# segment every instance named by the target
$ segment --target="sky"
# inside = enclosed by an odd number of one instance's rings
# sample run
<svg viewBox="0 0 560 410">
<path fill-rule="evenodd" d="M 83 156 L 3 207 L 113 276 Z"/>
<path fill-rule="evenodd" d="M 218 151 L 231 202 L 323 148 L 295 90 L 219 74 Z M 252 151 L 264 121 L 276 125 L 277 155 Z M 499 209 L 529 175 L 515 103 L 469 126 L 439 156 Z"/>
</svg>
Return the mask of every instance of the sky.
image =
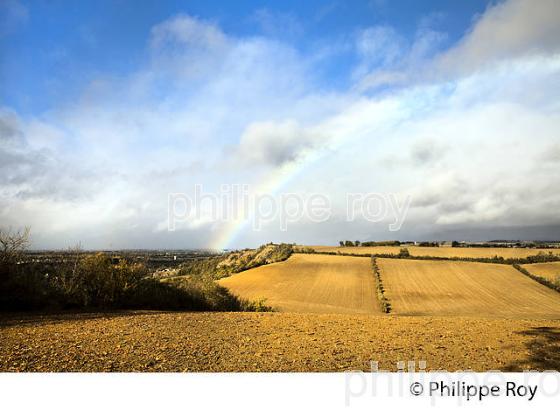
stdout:
<svg viewBox="0 0 560 410">
<path fill-rule="evenodd" d="M 427 1 L 402 0 L 275 2 L 237 1 L 37 1 L 0 0 L 0 228 L 30 226 L 33 249 L 60 249 L 80 244 L 87 249 L 151 248 L 236 248 L 253 246 L 272 241 L 330 245 L 342 240 L 431 240 L 560 239 L 560 4 L 557 0 Z M 265 207 L 250 206 L 245 216 L 226 217 L 235 188 L 247 187 L 248 197 Z M 316 198 L 328 202 L 328 215 L 319 217 L 300 212 Z M 376 199 L 358 213 L 349 219 L 349 196 Z M 196 189 L 208 198 L 197 202 Z"/>
</svg>

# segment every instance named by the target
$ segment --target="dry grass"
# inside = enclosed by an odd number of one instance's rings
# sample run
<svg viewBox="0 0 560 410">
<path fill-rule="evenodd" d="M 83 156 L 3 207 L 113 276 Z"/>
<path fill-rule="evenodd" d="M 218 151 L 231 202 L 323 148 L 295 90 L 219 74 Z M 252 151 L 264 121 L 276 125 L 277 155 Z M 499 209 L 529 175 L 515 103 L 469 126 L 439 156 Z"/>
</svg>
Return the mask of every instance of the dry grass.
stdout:
<svg viewBox="0 0 560 410">
<path fill-rule="evenodd" d="M 522 265 L 522 267 L 526 269 L 530 273 L 534 275 L 539 276 L 553 283 L 560 280 L 560 262 L 552 262 L 548 263 L 544 263 L 530 264 Z"/>
<path fill-rule="evenodd" d="M 560 318 L 560 294 L 523 275 L 511 266 L 472 262 L 428 261 L 393 259 L 376 259 L 380 269 L 386 296 L 395 314 L 415 315 L 449 315 L 493 317 L 538 318 Z"/>
<path fill-rule="evenodd" d="M 362 247 L 347 247 L 325 246 L 308 246 L 305 248 L 311 248 L 319 252 L 334 252 L 360 254 L 393 254 L 397 255 L 402 248 L 407 248 L 411 256 L 429 256 L 449 258 L 451 257 L 468 258 L 491 258 L 495 256 L 500 256 L 504 258 L 523 258 L 536 255 L 540 252 L 551 252 L 560 256 L 560 249 L 540 249 L 518 248 L 463 248 L 441 247 L 432 247 L 404 246 L 400 247 L 394 246 Z"/>
<path fill-rule="evenodd" d="M 266 298 L 266 304 L 282 312 L 331 313 L 381 313 L 377 302 L 374 278 L 370 258 L 338 256 L 294 254 L 286 261 L 256 268 L 222 279 L 218 283 L 240 297 L 252 300 Z"/>
</svg>

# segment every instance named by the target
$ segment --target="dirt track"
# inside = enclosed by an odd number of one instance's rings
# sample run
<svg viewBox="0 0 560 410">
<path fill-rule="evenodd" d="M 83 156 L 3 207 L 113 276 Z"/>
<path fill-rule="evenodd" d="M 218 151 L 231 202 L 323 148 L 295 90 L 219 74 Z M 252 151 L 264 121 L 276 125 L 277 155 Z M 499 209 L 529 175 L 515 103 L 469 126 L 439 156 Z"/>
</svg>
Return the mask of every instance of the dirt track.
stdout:
<svg viewBox="0 0 560 410">
<path fill-rule="evenodd" d="M 338 256 L 294 254 L 286 261 L 256 268 L 223 279 L 218 282 L 241 297 L 253 300 L 265 297 L 267 304 L 279 311 L 303 313 L 381 313 L 376 297 L 374 279 L 370 258 Z"/>
<path fill-rule="evenodd" d="M 398 361 L 426 360 L 428 370 L 443 369 L 452 371 L 462 369 L 485 370 L 560 369 L 560 321 L 447 318 L 373 316 L 369 315 L 327 315 L 275 313 L 131 313 L 111 315 L 87 314 L 44 317 L 0 318 L 0 371 L 297 371 L 318 371 L 369 370 L 370 360 L 380 361 L 380 369 L 395 371 Z"/>
<path fill-rule="evenodd" d="M 453 315 L 464 316 L 560 319 L 560 294 L 523 275 L 511 266 L 505 265 L 469 262 L 430 261 L 377 258 L 377 263 L 380 269 L 386 296 L 391 304 L 391 312 L 396 314 L 417 315 Z"/>
</svg>

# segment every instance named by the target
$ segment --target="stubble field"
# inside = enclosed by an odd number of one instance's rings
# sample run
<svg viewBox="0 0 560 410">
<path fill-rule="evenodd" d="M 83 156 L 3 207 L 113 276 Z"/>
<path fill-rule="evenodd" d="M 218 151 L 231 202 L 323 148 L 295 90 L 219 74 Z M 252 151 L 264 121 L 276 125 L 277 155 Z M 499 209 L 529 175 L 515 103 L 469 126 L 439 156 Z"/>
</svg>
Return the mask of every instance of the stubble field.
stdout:
<svg viewBox="0 0 560 410">
<path fill-rule="evenodd" d="M 247 299 L 266 299 L 266 304 L 278 311 L 304 313 L 358 313 L 381 314 L 375 295 L 375 283 L 369 258 L 339 256 L 294 254 L 286 261 L 259 267 L 222 279 L 218 283 L 227 288 L 235 294 Z"/>
<path fill-rule="evenodd" d="M 380 269 L 386 296 L 390 301 L 393 314 L 416 315 L 452 315 L 486 317 L 536 318 L 560 319 L 560 294 L 523 275 L 511 266 L 507 265 L 470 262 L 387 259 L 378 258 L 377 263 Z"/>
<path fill-rule="evenodd" d="M 528 264 L 521 266 L 532 274 L 539 276 L 552 282 L 560 281 L 560 262 L 552 262 L 548 263 L 544 263 Z"/>
<path fill-rule="evenodd" d="M 523 258 L 536 255 L 540 252 L 549 253 L 560 255 L 560 249 L 541 249 L 519 248 L 461 248 L 445 247 L 393 246 L 361 247 L 314 246 L 307 246 L 304 248 L 310 248 L 320 252 L 332 252 L 363 255 L 380 254 L 392 254 L 397 255 L 402 249 L 406 248 L 409 252 L 411 256 L 430 256 L 448 258 L 454 257 L 463 258 L 491 258 L 495 256 L 506 258 Z"/>
</svg>

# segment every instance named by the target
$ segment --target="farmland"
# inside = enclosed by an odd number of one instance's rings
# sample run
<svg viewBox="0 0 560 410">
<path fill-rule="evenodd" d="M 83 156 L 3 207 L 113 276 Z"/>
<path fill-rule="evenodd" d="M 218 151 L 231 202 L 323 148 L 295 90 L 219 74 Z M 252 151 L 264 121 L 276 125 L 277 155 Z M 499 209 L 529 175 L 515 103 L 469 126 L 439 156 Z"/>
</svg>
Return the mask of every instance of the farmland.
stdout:
<svg viewBox="0 0 560 410">
<path fill-rule="evenodd" d="M 264 266 L 246 271 L 221 280 L 218 283 L 237 295 L 250 300 L 265 298 L 267 304 L 280 311 L 307 313 L 380 313 L 375 294 L 375 288 L 370 259 L 344 256 L 312 255 L 295 254 L 286 261 Z"/>
<path fill-rule="evenodd" d="M 532 274 L 538 276 L 548 280 L 554 283 L 555 282 L 560 280 L 560 262 L 553 262 L 549 263 L 545 263 L 527 264 L 521 266 Z"/>
<path fill-rule="evenodd" d="M 7 314 L 0 316 L 0 371 L 324 371 L 369 370 L 371 361 L 377 361 L 382 369 L 395 371 L 398 361 L 425 361 L 427 370 L 560 370 L 560 294 L 525 275 L 511 265 L 474 262 L 376 258 L 383 292 L 391 307 L 390 314 L 381 313 L 376 279 L 370 257 L 294 253 L 281 258 L 268 258 L 275 245 L 267 245 L 258 252 L 248 250 L 199 261 L 182 262 L 177 271 L 165 270 L 165 275 L 151 275 L 151 282 L 184 287 L 193 280 L 202 291 L 212 284 L 209 300 L 230 295 L 219 291 L 221 285 L 236 297 L 253 301 L 263 299 L 275 312 L 195 312 L 191 311 L 167 312 L 154 310 Z M 523 265 L 533 273 L 553 272 L 559 264 Z M 429 252 L 435 250 L 490 251 L 486 249 L 414 248 Z M 520 251 L 516 249 L 495 248 L 501 251 Z M 392 248 L 380 247 L 382 253 Z M 357 247 L 350 250 L 369 249 Z"/>
<path fill-rule="evenodd" d="M 407 249 L 411 256 L 429 256 L 447 258 L 491 258 L 495 256 L 506 258 L 523 258 L 536 255 L 540 252 L 549 253 L 560 255 L 560 249 L 513 248 L 489 248 L 483 247 L 479 248 L 471 247 L 460 248 L 448 247 L 393 246 L 359 247 L 316 246 L 315 246 L 305 247 L 313 249 L 317 252 L 330 252 L 365 255 L 378 254 L 390 254 L 397 255 L 403 248 Z"/>
<path fill-rule="evenodd" d="M 470 262 L 409 260 L 392 259 L 376 259 L 380 269 L 386 296 L 390 301 L 393 313 L 408 315 L 448 315 L 490 317 L 538 318 L 549 318 L 560 319 L 560 294 L 544 286 L 521 274 L 511 266 Z"/>
</svg>

